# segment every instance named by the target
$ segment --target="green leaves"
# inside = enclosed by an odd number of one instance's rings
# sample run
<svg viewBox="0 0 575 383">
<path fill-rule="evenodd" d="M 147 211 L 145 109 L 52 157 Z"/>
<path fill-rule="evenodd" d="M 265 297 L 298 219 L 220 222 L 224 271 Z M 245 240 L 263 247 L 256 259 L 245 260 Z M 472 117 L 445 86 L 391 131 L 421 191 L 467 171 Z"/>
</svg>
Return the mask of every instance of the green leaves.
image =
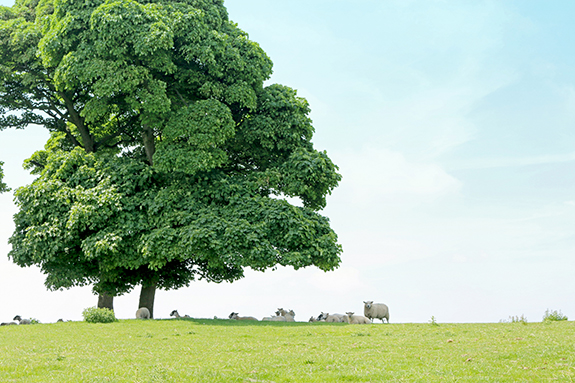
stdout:
<svg viewBox="0 0 575 383">
<path fill-rule="evenodd" d="M 4 165 L 4 162 L 0 161 L 0 193 L 2 193 L 10 190 L 7 185 L 3 182 L 4 173 L 3 172 L 2 165 Z"/>
<path fill-rule="evenodd" d="M 221 147 L 235 133 L 233 120 L 230 110 L 223 104 L 215 100 L 204 100 L 196 102 L 189 107 L 185 107 L 172 114 L 163 131 L 162 141 L 158 143 L 154 159 L 157 169 L 167 172 L 175 171 L 193 175 L 200 171 L 208 171 L 221 165 L 227 161 L 227 155 Z"/>
</svg>

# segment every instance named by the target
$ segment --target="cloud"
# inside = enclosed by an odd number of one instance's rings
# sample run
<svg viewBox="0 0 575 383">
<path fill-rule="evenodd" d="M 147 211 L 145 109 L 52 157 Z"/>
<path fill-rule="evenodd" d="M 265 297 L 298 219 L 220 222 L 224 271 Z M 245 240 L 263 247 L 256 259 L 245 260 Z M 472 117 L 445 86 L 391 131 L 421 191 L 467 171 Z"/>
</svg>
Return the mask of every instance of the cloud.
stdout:
<svg viewBox="0 0 575 383">
<path fill-rule="evenodd" d="M 437 196 L 457 192 L 461 185 L 457 179 L 445 172 L 443 168 L 434 163 L 411 162 L 406 159 L 403 154 L 386 149 L 365 148 L 359 152 L 348 152 L 342 155 L 335 155 L 335 160 L 339 165 L 344 178 L 341 187 L 351 191 L 356 202 L 361 201 L 368 203 L 377 198 L 384 196 L 402 195 L 429 196 Z"/>
<path fill-rule="evenodd" d="M 516 167 L 534 165 L 550 164 L 575 161 L 575 152 L 571 153 L 559 154 L 551 154 L 535 156 L 520 157 L 483 158 L 467 160 L 468 161 L 460 161 L 454 166 L 449 168 L 453 170 L 482 169 L 512 167 Z"/>
</svg>

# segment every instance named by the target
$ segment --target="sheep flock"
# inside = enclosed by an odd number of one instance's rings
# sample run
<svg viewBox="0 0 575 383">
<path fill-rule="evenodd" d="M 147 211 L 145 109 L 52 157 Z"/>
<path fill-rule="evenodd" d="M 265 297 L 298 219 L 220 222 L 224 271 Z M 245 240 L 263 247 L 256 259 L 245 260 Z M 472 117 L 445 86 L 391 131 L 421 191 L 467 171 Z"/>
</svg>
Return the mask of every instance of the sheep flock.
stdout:
<svg viewBox="0 0 575 383">
<path fill-rule="evenodd" d="M 344 314 L 322 312 L 316 317 L 312 316 L 308 321 L 310 322 L 344 323 L 353 324 L 372 324 L 374 319 L 380 319 L 384 324 L 384 318 L 389 324 L 389 310 L 388 306 L 382 303 L 374 303 L 374 301 L 364 301 L 364 311 L 363 315 L 356 315 L 355 312 L 349 311 Z M 293 309 L 286 310 L 282 308 L 278 308 L 274 315 L 262 318 L 261 321 L 280 322 L 295 322 L 296 313 Z M 15 325 L 25 325 L 38 322 L 33 322 L 29 319 L 22 318 L 20 315 L 16 315 L 11 322 L 1 322 L 0 326 Z M 240 316 L 238 312 L 233 311 L 228 317 L 229 320 L 244 321 L 259 321 L 255 316 Z M 150 311 L 145 307 L 140 307 L 135 314 L 136 319 L 151 319 Z M 169 314 L 176 319 L 192 319 L 188 314 L 181 316 L 176 309 Z M 57 322 L 64 322 L 60 318 Z"/>
</svg>

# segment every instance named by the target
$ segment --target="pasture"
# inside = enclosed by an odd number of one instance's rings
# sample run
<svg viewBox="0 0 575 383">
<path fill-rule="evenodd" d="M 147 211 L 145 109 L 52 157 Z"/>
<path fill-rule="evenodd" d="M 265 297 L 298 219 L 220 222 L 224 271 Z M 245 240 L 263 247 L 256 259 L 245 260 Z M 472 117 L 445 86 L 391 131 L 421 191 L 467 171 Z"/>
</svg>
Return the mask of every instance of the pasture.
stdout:
<svg viewBox="0 0 575 383">
<path fill-rule="evenodd" d="M 298 322 L 294 323 L 248 322 L 200 319 L 175 320 L 127 320 L 106 324 L 76 322 L 0 327 L 0 382 L 308 382 L 432 382 L 441 381 L 504 382 L 575 381 L 575 326 L 573 322 L 465 324 L 388 324 L 358 325 Z"/>
</svg>

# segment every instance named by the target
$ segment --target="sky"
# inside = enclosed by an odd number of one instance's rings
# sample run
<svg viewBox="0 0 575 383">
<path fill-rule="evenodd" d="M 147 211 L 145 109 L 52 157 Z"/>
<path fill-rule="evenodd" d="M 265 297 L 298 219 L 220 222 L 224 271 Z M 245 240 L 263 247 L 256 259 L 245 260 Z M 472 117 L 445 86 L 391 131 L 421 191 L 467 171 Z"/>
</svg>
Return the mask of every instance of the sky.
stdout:
<svg viewBox="0 0 575 383">
<path fill-rule="evenodd" d="M 575 46 L 575 3 L 569 1 L 479 0 L 456 2 L 441 0 L 317 0 L 311 1 L 225 0 L 231 19 L 265 50 L 275 64 L 271 82 L 289 85 L 310 102 L 315 130 L 314 146 L 327 152 L 344 176 L 322 213 L 329 218 L 343 248 L 341 267 L 328 274 L 314 267 L 295 271 L 289 267 L 263 273 L 247 270 L 245 278 L 232 284 L 194 282 L 186 289 L 156 292 L 155 317 L 166 318 L 173 309 L 193 317 L 226 317 L 233 311 L 256 317 L 269 316 L 279 307 L 295 310 L 298 322 L 323 312 L 363 312 L 363 301 L 371 300 L 389 305 L 391 323 L 428 322 L 433 316 L 438 323 L 467 322 L 496 322 L 523 315 L 531 322 L 541 321 L 546 309 L 557 310 L 575 320 L 575 260 Z M 97 302 L 89 287 L 51 292 L 44 287 L 45 276 L 36 268 L 19 268 L 7 258 L 15 211 L 12 192 L 0 195 L 0 321 L 7 321 L 17 314 L 47 322 L 81 319 L 81 311 Z M 23 160 L 42 147 L 48 134 L 37 126 L 0 132 L 0 161 L 4 161 L 5 181 L 14 189 L 34 180 L 22 167 Z M 117 318 L 134 318 L 139 294 L 138 290 L 114 300 Z M 0 4 L 11 5 L 12 0 L 0 0 Z"/>
</svg>

